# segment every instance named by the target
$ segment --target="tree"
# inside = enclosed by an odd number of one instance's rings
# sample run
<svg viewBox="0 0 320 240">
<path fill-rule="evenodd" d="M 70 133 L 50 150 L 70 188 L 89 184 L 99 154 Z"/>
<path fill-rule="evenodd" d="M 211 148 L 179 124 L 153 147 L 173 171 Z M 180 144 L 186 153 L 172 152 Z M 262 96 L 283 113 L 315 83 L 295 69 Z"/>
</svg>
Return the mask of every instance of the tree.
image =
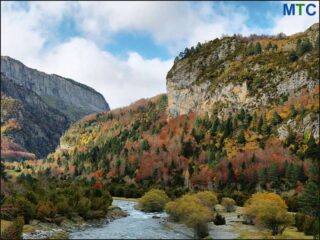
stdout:
<svg viewBox="0 0 320 240">
<path fill-rule="evenodd" d="M 192 156 L 193 154 L 193 148 L 192 143 L 189 139 L 188 141 L 182 143 L 181 146 L 181 153 L 184 157 L 188 158 Z"/>
<path fill-rule="evenodd" d="M 254 49 L 254 54 L 259 54 L 263 51 L 262 50 L 260 42 L 257 42 Z"/>
<path fill-rule="evenodd" d="M 245 204 L 245 214 L 247 218 L 251 223 L 255 220 L 259 223 L 264 225 L 272 231 L 272 236 L 283 232 L 286 227 L 291 224 L 293 220 L 291 216 L 287 211 L 287 206 L 284 200 L 278 195 L 274 193 L 263 193 L 259 192 L 253 195 Z"/>
<path fill-rule="evenodd" d="M 219 118 L 216 116 L 215 115 L 213 122 L 213 124 L 212 124 L 210 132 L 211 136 L 215 136 L 217 132 L 218 128 L 220 124 Z"/>
<path fill-rule="evenodd" d="M 282 122 L 282 118 L 281 117 L 277 112 L 278 111 L 273 111 L 273 113 L 271 121 L 272 125 L 276 126 L 276 125 L 281 123 Z"/>
<path fill-rule="evenodd" d="M 265 167 L 263 167 L 259 173 L 259 180 L 260 184 L 264 186 L 266 184 L 267 178 L 267 171 Z"/>
<path fill-rule="evenodd" d="M 266 50 L 269 50 L 273 48 L 273 46 L 271 42 L 268 42 L 267 47 L 266 45 Z"/>
<path fill-rule="evenodd" d="M 149 212 L 162 212 L 165 206 L 170 200 L 167 195 L 163 190 L 155 189 L 151 189 L 151 190 L 144 194 L 142 198 L 139 199 L 139 203 L 138 206 L 142 211 Z"/>
<path fill-rule="evenodd" d="M 292 52 L 291 50 L 288 57 L 289 61 L 289 62 L 293 62 L 297 60 L 298 60 L 298 56 L 296 52 L 297 51 L 292 50 Z"/>
<path fill-rule="evenodd" d="M 305 156 L 306 158 L 310 158 L 314 160 L 319 160 L 320 152 L 319 144 L 317 144 L 312 134 L 311 135 L 308 141 L 307 146 L 308 146 L 305 152 Z"/>
<path fill-rule="evenodd" d="M 251 56 L 249 55 L 254 55 L 255 54 L 255 50 L 252 41 L 248 46 L 246 50 L 246 55 Z"/>
<path fill-rule="evenodd" d="M 150 147 L 149 143 L 147 139 L 144 139 L 141 145 L 141 151 L 147 151 L 151 148 Z"/>
<path fill-rule="evenodd" d="M 271 163 L 271 165 L 269 171 L 269 180 L 272 181 L 274 186 L 276 186 L 279 178 L 279 174 L 278 169 L 276 163 Z"/>
<path fill-rule="evenodd" d="M 237 142 L 240 144 L 245 144 L 246 142 L 245 135 L 244 134 L 244 130 L 241 130 L 241 131 L 237 138 Z"/>
<path fill-rule="evenodd" d="M 263 119 L 262 115 L 260 115 L 260 117 L 258 121 L 258 132 L 261 133 L 262 131 L 262 127 L 264 122 Z"/>
<path fill-rule="evenodd" d="M 290 106 L 290 112 L 289 116 L 292 118 L 296 117 L 297 113 L 297 111 L 292 103 Z"/>
<path fill-rule="evenodd" d="M 309 171 L 310 175 L 303 192 L 299 199 L 300 210 L 304 213 L 308 215 L 316 217 L 320 217 L 320 203 L 319 198 L 320 200 L 319 181 L 319 163 L 316 163 L 311 166 Z"/>
<path fill-rule="evenodd" d="M 4 160 L 1 158 L 0 167 L 0 177 L 5 181 L 9 180 L 8 179 L 7 173 L 6 173 L 5 169 L 5 165 L 3 163 Z"/>
<path fill-rule="evenodd" d="M 298 56 L 301 56 L 307 52 L 311 51 L 313 47 L 309 39 L 307 38 L 303 40 L 299 39 L 297 42 L 296 47 L 296 51 Z"/>
</svg>

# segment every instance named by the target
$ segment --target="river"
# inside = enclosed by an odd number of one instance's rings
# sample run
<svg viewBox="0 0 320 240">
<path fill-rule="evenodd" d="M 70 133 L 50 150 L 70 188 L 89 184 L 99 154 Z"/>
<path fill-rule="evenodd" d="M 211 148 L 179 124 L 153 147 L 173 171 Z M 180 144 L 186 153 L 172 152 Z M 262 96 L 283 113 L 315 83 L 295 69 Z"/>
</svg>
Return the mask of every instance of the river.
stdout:
<svg viewBox="0 0 320 240">
<path fill-rule="evenodd" d="M 134 209 L 135 202 L 123 200 L 114 200 L 112 205 L 116 205 L 129 214 L 129 216 L 115 220 L 109 223 L 104 223 L 98 226 L 87 228 L 86 229 L 70 233 L 70 239 L 190 239 L 194 236 L 192 230 L 181 224 L 177 224 L 169 223 L 165 220 L 167 216 L 166 213 L 147 213 Z"/>
</svg>

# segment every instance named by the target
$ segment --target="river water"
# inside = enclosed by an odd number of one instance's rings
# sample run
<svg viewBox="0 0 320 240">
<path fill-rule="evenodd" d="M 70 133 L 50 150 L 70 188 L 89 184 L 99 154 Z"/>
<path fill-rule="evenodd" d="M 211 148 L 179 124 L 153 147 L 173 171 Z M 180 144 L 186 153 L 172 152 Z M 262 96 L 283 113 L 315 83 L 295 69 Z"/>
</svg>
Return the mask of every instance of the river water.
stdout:
<svg viewBox="0 0 320 240">
<path fill-rule="evenodd" d="M 169 223 L 164 219 L 167 217 L 166 213 L 145 213 L 134 208 L 135 202 L 122 200 L 114 200 L 112 205 L 116 205 L 129 214 L 129 216 L 115 220 L 109 223 L 105 223 L 98 226 L 92 227 L 82 230 L 76 232 L 70 233 L 70 239 L 191 239 L 193 236 L 193 231 L 182 224 L 173 224 Z"/>
</svg>

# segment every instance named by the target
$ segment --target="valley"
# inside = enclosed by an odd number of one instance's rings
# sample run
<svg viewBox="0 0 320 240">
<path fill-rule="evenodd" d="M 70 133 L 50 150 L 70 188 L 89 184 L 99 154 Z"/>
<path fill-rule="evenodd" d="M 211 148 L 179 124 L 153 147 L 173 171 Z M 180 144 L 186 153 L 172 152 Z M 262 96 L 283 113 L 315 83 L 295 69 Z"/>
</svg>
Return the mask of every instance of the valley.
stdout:
<svg viewBox="0 0 320 240">
<path fill-rule="evenodd" d="M 25 231 L 35 220 L 59 228 L 67 223 L 88 223 L 96 220 L 100 223 L 71 230 L 60 238 L 80 239 L 97 238 L 145 238 L 182 239 L 201 238 L 246 239 L 250 238 L 267 239 L 307 239 L 319 237 L 319 50 L 319 24 L 314 24 L 303 32 L 288 36 L 228 36 L 199 44 L 180 53 L 167 75 L 167 92 L 147 99 L 141 99 L 128 106 L 111 110 L 102 96 L 93 89 L 68 79 L 30 69 L 8 57 L 2 57 L 1 78 L 1 225 L 7 224 L 6 230 L 0 234 L 5 238 L 36 238 L 35 230 Z M 107 217 L 116 205 L 129 214 L 107 223 Z M 56 82 L 60 89 L 53 90 L 52 82 Z M 137 202 L 126 199 L 134 198 Z"/>
</svg>

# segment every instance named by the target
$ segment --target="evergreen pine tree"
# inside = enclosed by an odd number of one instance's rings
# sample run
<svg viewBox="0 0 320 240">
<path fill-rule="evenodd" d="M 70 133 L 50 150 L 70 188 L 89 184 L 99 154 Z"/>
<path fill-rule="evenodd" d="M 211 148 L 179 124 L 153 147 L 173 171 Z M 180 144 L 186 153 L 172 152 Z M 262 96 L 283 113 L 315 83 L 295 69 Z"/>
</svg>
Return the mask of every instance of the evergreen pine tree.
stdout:
<svg viewBox="0 0 320 240">
<path fill-rule="evenodd" d="M 276 126 L 276 125 L 281 123 L 282 121 L 282 119 L 280 115 L 275 111 L 274 111 L 272 116 L 272 120 L 271 121 L 272 125 Z"/>
<path fill-rule="evenodd" d="M 246 142 L 244 131 L 245 130 L 241 130 L 241 131 L 237 138 L 237 142 L 240 144 L 245 144 Z"/>
<path fill-rule="evenodd" d="M 273 182 L 273 186 L 277 185 L 279 177 L 279 174 L 278 169 L 276 163 L 272 163 L 270 166 L 269 173 L 269 180 Z"/>
<path fill-rule="evenodd" d="M 259 181 L 262 186 L 265 186 L 267 179 L 267 172 L 265 167 L 263 167 L 260 172 L 259 175 Z"/>
<path fill-rule="evenodd" d="M 263 51 L 262 50 L 260 42 L 257 42 L 254 48 L 254 54 L 259 54 Z"/>
</svg>

